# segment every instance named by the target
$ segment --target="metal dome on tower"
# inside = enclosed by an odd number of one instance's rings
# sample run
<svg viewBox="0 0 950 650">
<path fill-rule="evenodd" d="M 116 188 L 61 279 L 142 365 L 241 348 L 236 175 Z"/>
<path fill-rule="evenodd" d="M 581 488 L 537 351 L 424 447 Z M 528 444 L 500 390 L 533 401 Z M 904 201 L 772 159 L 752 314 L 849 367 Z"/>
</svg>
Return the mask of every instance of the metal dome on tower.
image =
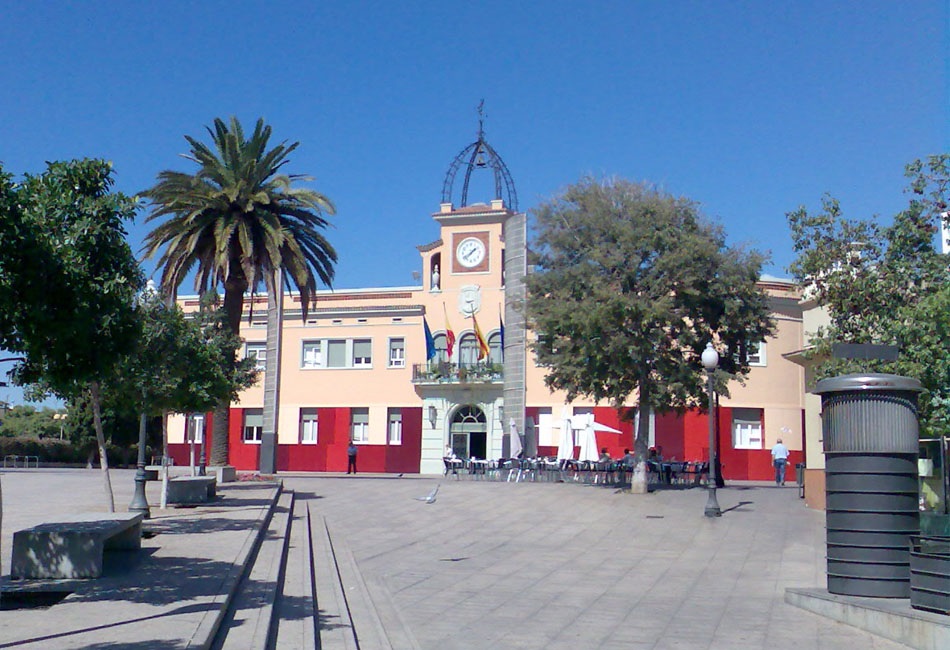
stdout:
<svg viewBox="0 0 950 650">
<path fill-rule="evenodd" d="M 508 209 L 514 212 L 518 211 L 517 193 L 508 168 L 502 159 L 485 138 L 484 129 L 484 99 L 478 105 L 479 125 L 477 140 L 466 147 L 455 157 L 446 174 L 443 185 L 442 203 L 452 203 L 452 197 L 455 181 L 460 169 L 464 168 L 464 180 L 458 207 L 468 206 L 468 192 L 472 174 L 477 170 L 489 169 L 493 172 L 495 192 L 494 199 L 502 199 Z"/>
</svg>

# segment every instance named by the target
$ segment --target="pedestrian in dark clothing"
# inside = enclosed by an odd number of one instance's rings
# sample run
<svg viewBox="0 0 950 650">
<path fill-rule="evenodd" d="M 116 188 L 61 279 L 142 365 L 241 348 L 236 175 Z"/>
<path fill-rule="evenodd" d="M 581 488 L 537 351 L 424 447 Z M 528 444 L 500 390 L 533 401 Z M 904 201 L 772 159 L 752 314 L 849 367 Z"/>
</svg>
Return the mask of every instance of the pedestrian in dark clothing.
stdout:
<svg viewBox="0 0 950 650">
<path fill-rule="evenodd" d="M 349 446 L 347 448 L 348 463 L 347 474 L 351 473 L 355 475 L 357 472 L 357 458 L 358 448 L 351 439 Z"/>
</svg>

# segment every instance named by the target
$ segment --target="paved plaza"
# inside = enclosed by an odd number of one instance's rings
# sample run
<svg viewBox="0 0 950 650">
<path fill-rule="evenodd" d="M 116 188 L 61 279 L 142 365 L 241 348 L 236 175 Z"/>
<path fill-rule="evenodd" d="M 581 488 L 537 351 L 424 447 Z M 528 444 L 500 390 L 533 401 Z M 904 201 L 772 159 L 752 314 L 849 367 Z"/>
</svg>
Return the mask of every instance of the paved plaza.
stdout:
<svg viewBox="0 0 950 650">
<path fill-rule="evenodd" d="M 772 649 L 903 648 L 907 647 L 785 604 L 785 588 L 824 586 L 824 514 L 806 509 L 795 487 L 778 488 L 768 484 L 736 484 L 719 491 L 722 518 L 703 517 L 704 490 L 661 490 L 647 495 L 627 495 L 612 488 L 563 483 L 510 483 L 434 477 L 307 475 L 281 475 L 285 488 L 296 492 L 295 520 L 309 520 L 311 540 L 321 533 L 335 546 L 338 575 L 330 575 L 315 561 L 316 582 L 341 580 L 349 609 L 370 608 L 389 636 L 385 647 L 410 650 L 493 649 L 767 648 Z M 45 610 L 0 610 L 0 648 L 202 648 L 202 622 L 241 561 L 253 522 L 260 516 L 264 485 L 230 484 L 221 488 L 222 499 L 206 507 L 158 510 L 158 483 L 149 483 L 153 537 L 142 541 L 146 559 L 120 570 L 123 583 L 105 596 L 72 597 Z M 8 576 L 12 532 L 69 511 L 105 510 L 99 470 L 41 470 L 0 471 L 3 490 L 2 567 Z M 117 509 L 125 510 L 132 494 L 132 471 L 113 472 Z M 371 631 L 359 629 L 360 611 L 352 611 L 361 650 L 376 648 Z M 339 626 L 318 601 L 317 626 Z M 320 647 L 319 643 L 291 642 L 277 634 L 277 647 Z M 435 504 L 418 501 L 441 483 Z M 292 537 L 290 555 L 310 547 Z"/>
</svg>

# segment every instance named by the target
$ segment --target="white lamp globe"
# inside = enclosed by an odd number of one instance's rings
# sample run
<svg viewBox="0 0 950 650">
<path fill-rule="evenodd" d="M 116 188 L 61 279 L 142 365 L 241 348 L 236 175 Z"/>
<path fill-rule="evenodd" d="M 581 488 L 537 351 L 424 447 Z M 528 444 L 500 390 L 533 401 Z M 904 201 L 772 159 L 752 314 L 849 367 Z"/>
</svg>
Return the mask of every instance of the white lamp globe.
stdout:
<svg viewBox="0 0 950 650">
<path fill-rule="evenodd" d="M 708 371 L 712 371 L 717 368 L 719 360 L 719 355 L 710 341 L 701 355 L 701 361 L 704 368 Z"/>
</svg>

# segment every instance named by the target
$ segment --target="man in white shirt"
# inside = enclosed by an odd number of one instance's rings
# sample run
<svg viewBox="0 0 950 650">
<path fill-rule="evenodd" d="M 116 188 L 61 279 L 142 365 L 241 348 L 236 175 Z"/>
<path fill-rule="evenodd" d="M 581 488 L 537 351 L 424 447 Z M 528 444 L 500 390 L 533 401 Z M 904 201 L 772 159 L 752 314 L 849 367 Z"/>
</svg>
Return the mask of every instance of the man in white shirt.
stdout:
<svg viewBox="0 0 950 650">
<path fill-rule="evenodd" d="M 782 439 L 778 439 L 776 444 L 771 450 L 773 464 L 775 468 L 775 481 L 777 485 L 785 485 L 785 472 L 789 454 L 788 448 L 782 443 Z"/>
</svg>

